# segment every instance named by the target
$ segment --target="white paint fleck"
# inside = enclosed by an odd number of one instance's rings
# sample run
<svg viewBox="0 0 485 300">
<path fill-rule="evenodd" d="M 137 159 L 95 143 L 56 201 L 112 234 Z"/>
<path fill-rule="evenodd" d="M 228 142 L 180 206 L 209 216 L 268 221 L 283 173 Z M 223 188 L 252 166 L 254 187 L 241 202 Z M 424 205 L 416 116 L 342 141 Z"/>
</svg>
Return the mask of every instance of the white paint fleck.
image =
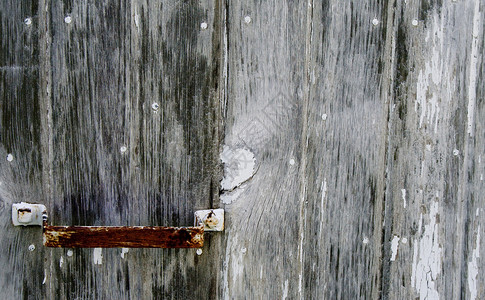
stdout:
<svg viewBox="0 0 485 300">
<path fill-rule="evenodd" d="M 417 26 L 419 23 L 417 19 L 413 19 L 412 21 L 412 25 L 415 26 Z"/>
<path fill-rule="evenodd" d="M 402 245 L 403 244 L 407 244 L 407 238 L 403 237 L 401 240 Z"/>
<path fill-rule="evenodd" d="M 120 148 L 120 152 L 123 153 L 125 153 L 127 151 L 127 147 L 125 146 L 121 146 Z"/>
<path fill-rule="evenodd" d="M 398 236 L 394 236 L 391 242 L 391 248 L 392 252 L 391 256 L 390 261 L 395 261 L 397 255 L 399 242 L 400 238 Z"/>
<path fill-rule="evenodd" d="M 12 162 L 14 160 L 14 156 L 12 154 L 8 154 L 6 158 L 7 161 Z"/>
<path fill-rule="evenodd" d="M 226 204 L 230 204 L 238 199 L 239 197 L 245 190 L 243 187 L 240 187 L 231 192 L 227 192 L 219 196 L 222 203 Z"/>
<path fill-rule="evenodd" d="M 241 250 L 242 255 L 243 254 L 246 254 L 247 252 L 247 250 L 244 246 Z"/>
<path fill-rule="evenodd" d="M 364 237 L 362 242 L 364 243 L 362 244 L 368 244 L 369 243 L 369 239 L 366 237 Z"/>
<path fill-rule="evenodd" d="M 67 256 L 70 257 L 74 256 L 73 255 L 73 251 L 72 250 L 68 250 L 67 252 Z"/>
<path fill-rule="evenodd" d="M 251 23 L 252 20 L 250 16 L 245 16 L 244 18 L 244 22 L 247 24 Z"/>
<path fill-rule="evenodd" d="M 45 268 L 44 273 L 44 277 L 42 282 L 43 286 L 46 282 L 47 278 L 47 271 Z"/>
<path fill-rule="evenodd" d="M 480 174 L 480 180 L 483 181 L 483 174 Z"/>
<path fill-rule="evenodd" d="M 153 102 L 151 106 L 153 111 L 158 111 L 159 109 L 159 104 L 157 102 Z"/>
<path fill-rule="evenodd" d="M 327 113 L 326 115 L 325 113 L 321 115 L 322 120 L 324 120 L 324 122 L 327 118 Z"/>
<path fill-rule="evenodd" d="M 135 25 L 139 31 L 140 16 L 137 12 L 137 10 L 135 7 L 134 19 Z"/>
<path fill-rule="evenodd" d="M 431 145 L 428 144 L 425 146 L 427 151 L 431 151 Z"/>
<path fill-rule="evenodd" d="M 30 251 L 34 251 L 35 249 L 35 245 L 31 244 L 30 246 L 29 244 L 28 250 Z"/>
<path fill-rule="evenodd" d="M 403 207 L 406 208 L 407 204 L 406 199 L 406 189 L 401 189 L 403 203 Z"/>
<path fill-rule="evenodd" d="M 283 291 L 282 300 L 283 300 L 287 299 L 288 295 L 288 278 L 287 281 L 286 279 L 283 287 Z"/>
<path fill-rule="evenodd" d="M 60 258 L 59 264 L 60 268 L 62 268 L 64 261 L 64 259 L 62 255 Z"/>
<path fill-rule="evenodd" d="M 476 215 L 478 218 L 479 214 L 479 210 L 481 209 L 477 208 L 476 211 Z"/>
<path fill-rule="evenodd" d="M 295 160 L 294 159 L 290 159 L 289 164 L 291 165 L 295 165 Z"/>
<path fill-rule="evenodd" d="M 453 155 L 455 156 L 459 155 L 460 151 L 459 153 L 459 150 L 455 149 L 453 151 Z"/>
<path fill-rule="evenodd" d="M 208 28 L 208 24 L 206 22 L 202 22 L 200 25 L 200 28 L 204 30 Z"/>
<path fill-rule="evenodd" d="M 25 25 L 31 25 L 32 23 L 32 19 L 29 17 L 25 19 L 24 22 Z"/>
<path fill-rule="evenodd" d="M 376 26 L 379 24 L 379 20 L 376 18 L 375 17 L 372 21 L 372 23 L 375 27 Z"/>
<path fill-rule="evenodd" d="M 232 149 L 227 146 L 224 146 L 223 151 L 220 156 L 221 160 L 224 164 L 224 177 L 221 182 L 221 186 L 222 190 L 230 191 L 234 189 L 249 179 L 254 175 L 255 169 L 255 159 L 254 154 L 250 151 L 246 149 L 242 148 L 236 149 Z"/>
<path fill-rule="evenodd" d="M 93 260 L 94 264 L 102 264 L 103 257 L 102 254 L 102 248 L 94 248 L 93 253 Z"/>
<path fill-rule="evenodd" d="M 66 16 L 64 19 L 65 23 L 69 24 L 73 21 L 72 20 L 71 16 Z"/>
<path fill-rule="evenodd" d="M 420 299 L 439 299 L 439 296 L 435 282 L 441 271 L 442 249 L 439 243 L 439 229 L 437 221 L 438 209 L 438 202 L 433 201 L 430 207 L 429 224 L 424 226 L 424 232 L 421 234 L 423 220 L 423 216 L 421 213 L 419 223 L 417 236 L 421 236 L 421 240 L 414 240 L 414 249 L 411 282 L 412 285 L 420 295 Z"/>
<path fill-rule="evenodd" d="M 479 32 L 481 25 L 481 14 L 479 8 L 481 1 L 476 1 L 474 10 L 473 25 L 472 34 L 473 38 L 471 48 L 470 57 L 469 74 L 468 97 L 467 120 L 467 132 L 471 138 L 473 135 L 473 127 L 475 111 L 476 99 L 477 70 L 478 66 L 480 65 L 478 62 Z"/>
<path fill-rule="evenodd" d="M 121 258 L 122 258 L 124 259 L 126 254 L 129 252 L 129 248 L 122 248 L 121 251 Z"/>
<path fill-rule="evenodd" d="M 477 260 L 480 256 L 480 224 L 477 229 L 476 242 L 475 248 L 472 252 L 472 258 L 470 262 L 468 264 L 468 285 L 470 292 L 470 299 L 474 299 L 473 300 L 477 298 L 477 277 L 479 269 L 478 265 Z"/>
</svg>

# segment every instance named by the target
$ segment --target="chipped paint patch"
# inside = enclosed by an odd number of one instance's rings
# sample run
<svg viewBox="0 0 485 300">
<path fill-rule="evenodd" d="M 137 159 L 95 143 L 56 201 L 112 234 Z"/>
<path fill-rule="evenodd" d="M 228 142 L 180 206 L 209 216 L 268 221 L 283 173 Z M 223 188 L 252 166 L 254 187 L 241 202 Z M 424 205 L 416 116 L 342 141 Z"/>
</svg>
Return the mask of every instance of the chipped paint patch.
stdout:
<svg viewBox="0 0 485 300">
<path fill-rule="evenodd" d="M 220 156 L 221 160 L 224 164 L 224 177 L 221 183 L 221 189 L 227 191 L 231 191 L 233 190 L 245 182 L 253 176 L 255 172 L 255 163 L 256 161 L 253 153 L 247 149 L 241 148 L 237 149 L 233 149 L 227 146 L 224 146 L 223 151 Z"/>
<path fill-rule="evenodd" d="M 288 278 L 287 281 L 286 279 L 283 287 L 283 291 L 282 300 L 283 300 L 287 299 L 288 295 Z"/>
<path fill-rule="evenodd" d="M 435 282 L 441 270 L 442 249 L 439 244 L 439 237 L 438 235 L 439 229 L 437 221 L 438 209 L 438 202 L 433 201 L 430 207 L 429 224 L 424 226 L 424 231 L 420 240 L 414 239 L 414 248 L 412 270 L 411 284 L 415 288 L 419 295 L 420 299 L 439 299 L 439 296 Z M 421 213 L 417 235 L 419 236 L 422 230 L 423 216 Z"/>
<path fill-rule="evenodd" d="M 391 250 L 392 252 L 391 256 L 390 261 L 395 261 L 398 251 L 399 242 L 400 238 L 398 236 L 394 236 L 391 242 Z"/>
<path fill-rule="evenodd" d="M 406 191 L 405 189 L 401 189 L 403 203 L 403 207 L 406 208 L 407 204 L 406 199 Z"/>
<path fill-rule="evenodd" d="M 123 258 L 125 258 L 125 253 L 126 255 L 129 251 L 129 248 L 122 248 L 121 251 L 121 258 L 125 259 Z"/>
<path fill-rule="evenodd" d="M 477 260 L 480 256 L 480 226 L 478 226 L 477 230 L 476 239 L 476 243 L 475 248 L 472 252 L 472 258 L 470 262 L 468 264 L 468 286 L 470 293 L 470 299 L 474 299 L 473 300 L 477 298 L 477 285 L 478 265 Z"/>
<path fill-rule="evenodd" d="M 102 264 L 103 257 L 102 254 L 102 248 L 94 248 L 93 253 L 93 260 L 94 264 Z"/>
</svg>

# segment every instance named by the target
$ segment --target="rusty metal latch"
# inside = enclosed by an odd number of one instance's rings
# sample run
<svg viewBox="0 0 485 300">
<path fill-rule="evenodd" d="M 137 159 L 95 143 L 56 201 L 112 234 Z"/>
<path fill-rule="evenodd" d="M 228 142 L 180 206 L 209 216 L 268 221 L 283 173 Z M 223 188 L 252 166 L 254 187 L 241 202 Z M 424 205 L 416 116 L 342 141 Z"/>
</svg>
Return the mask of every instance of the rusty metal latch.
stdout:
<svg viewBox="0 0 485 300">
<path fill-rule="evenodd" d="M 195 225 L 191 227 L 134 226 L 52 226 L 47 224 L 47 211 L 45 206 L 41 204 L 33 204 L 22 202 L 12 204 L 12 221 L 14 226 L 26 226 L 37 225 L 43 227 L 43 237 L 44 245 L 48 247 L 81 248 L 112 248 L 116 247 L 133 248 L 199 248 L 203 247 L 204 237 L 204 231 L 224 231 L 224 209 L 218 209 L 200 210 L 195 212 Z"/>
</svg>

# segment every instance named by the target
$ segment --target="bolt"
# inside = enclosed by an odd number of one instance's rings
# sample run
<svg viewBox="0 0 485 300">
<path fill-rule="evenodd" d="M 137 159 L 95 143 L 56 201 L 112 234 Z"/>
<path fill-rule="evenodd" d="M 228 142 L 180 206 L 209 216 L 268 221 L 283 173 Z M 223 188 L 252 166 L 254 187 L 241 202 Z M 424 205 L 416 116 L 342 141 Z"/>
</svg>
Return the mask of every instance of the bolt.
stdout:
<svg viewBox="0 0 485 300">
<path fill-rule="evenodd" d="M 73 21 L 72 20 L 71 16 L 66 16 L 64 20 L 65 22 L 65 23 L 69 24 Z"/>
<path fill-rule="evenodd" d="M 200 256 L 201 254 L 202 256 L 203 250 L 201 249 L 197 249 L 196 252 L 196 254 Z"/>
<path fill-rule="evenodd" d="M 159 104 L 155 102 L 154 102 L 151 107 L 152 107 L 153 111 L 158 111 L 159 107 Z"/>
<path fill-rule="evenodd" d="M 31 25 L 32 23 L 32 19 L 29 17 L 25 19 L 24 22 L 25 25 Z"/>
<path fill-rule="evenodd" d="M 35 245 L 31 244 L 28 248 L 29 251 L 34 251 L 35 249 Z"/>
<path fill-rule="evenodd" d="M 252 20 L 250 16 L 245 16 L 244 18 L 244 22 L 247 24 L 251 23 Z"/>
<path fill-rule="evenodd" d="M 206 22 L 202 22 L 200 25 L 200 28 L 204 30 L 208 28 L 208 24 Z"/>
<path fill-rule="evenodd" d="M 8 154 L 6 158 L 7 161 L 12 162 L 14 160 L 14 156 L 12 154 Z"/>
</svg>

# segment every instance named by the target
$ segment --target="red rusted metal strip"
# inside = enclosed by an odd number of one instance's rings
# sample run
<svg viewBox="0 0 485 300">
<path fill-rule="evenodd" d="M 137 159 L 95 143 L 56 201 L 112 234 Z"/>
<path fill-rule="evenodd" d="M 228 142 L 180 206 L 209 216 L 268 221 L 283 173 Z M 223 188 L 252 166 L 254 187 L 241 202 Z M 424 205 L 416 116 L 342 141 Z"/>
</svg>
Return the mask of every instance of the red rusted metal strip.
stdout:
<svg viewBox="0 0 485 300">
<path fill-rule="evenodd" d="M 126 226 L 51 226 L 45 225 L 43 230 L 44 238 L 44 245 L 48 247 L 81 248 L 113 248 L 117 247 L 132 248 L 199 248 L 203 247 L 204 237 L 204 231 L 203 226 L 197 227 L 159 227 L 137 226 L 130 227 Z"/>
</svg>

